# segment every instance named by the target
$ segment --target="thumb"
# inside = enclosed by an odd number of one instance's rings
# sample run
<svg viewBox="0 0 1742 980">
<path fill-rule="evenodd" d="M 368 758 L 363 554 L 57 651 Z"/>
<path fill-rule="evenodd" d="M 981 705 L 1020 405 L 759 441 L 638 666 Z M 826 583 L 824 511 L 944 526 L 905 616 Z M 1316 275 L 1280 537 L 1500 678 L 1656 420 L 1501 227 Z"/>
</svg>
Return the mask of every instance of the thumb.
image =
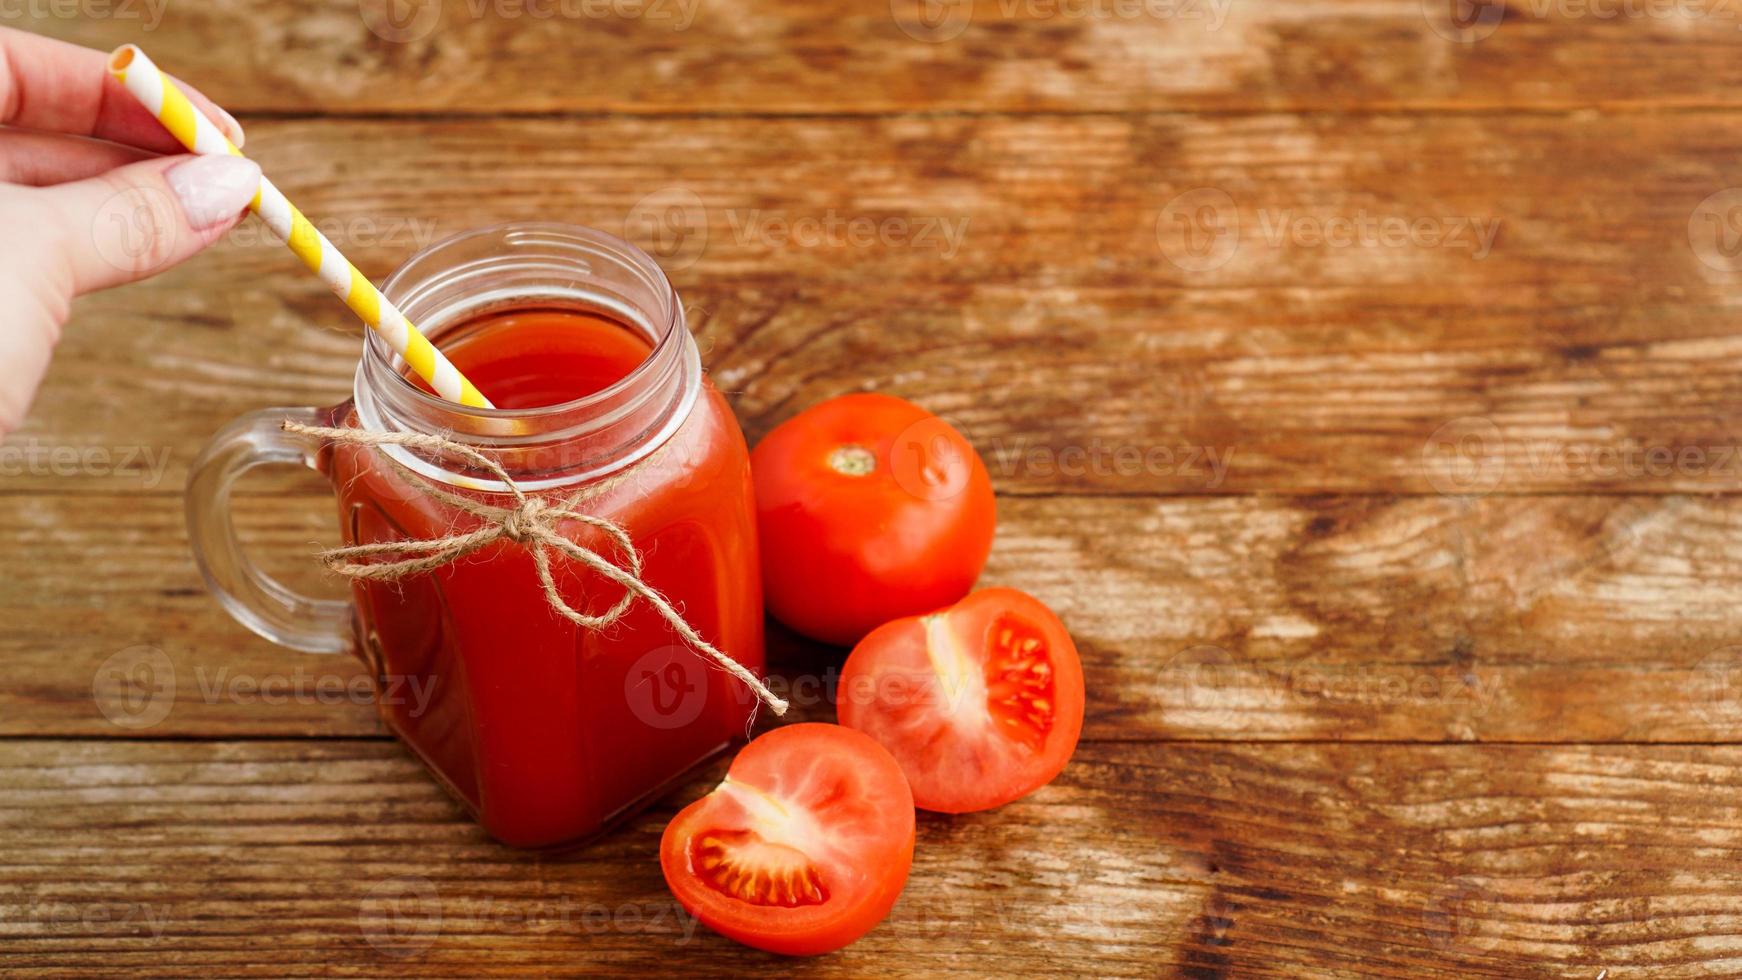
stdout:
<svg viewBox="0 0 1742 980">
<path fill-rule="evenodd" d="M 241 156 L 215 155 L 161 157 L 120 167 L 94 178 L 30 191 L 56 228 L 61 254 L 56 256 L 70 273 L 73 293 L 81 294 L 150 277 L 198 253 L 234 226 L 258 189 L 262 174 L 257 164 Z"/>
</svg>

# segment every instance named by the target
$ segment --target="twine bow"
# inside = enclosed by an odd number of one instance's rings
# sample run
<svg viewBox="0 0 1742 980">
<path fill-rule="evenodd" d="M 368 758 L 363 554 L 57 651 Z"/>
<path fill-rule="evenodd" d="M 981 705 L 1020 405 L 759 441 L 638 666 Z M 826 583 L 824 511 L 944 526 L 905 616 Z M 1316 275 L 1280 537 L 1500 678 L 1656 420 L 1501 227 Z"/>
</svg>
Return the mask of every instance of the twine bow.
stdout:
<svg viewBox="0 0 1742 980">
<path fill-rule="evenodd" d="M 497 461 L 470 447 L 439 436 L 414 433 L 377 433 L 353 429 L 312 426 L 285 419 L 282 430 L 346 445 L 374 447 L 395 445 L 467 461 L 500 479 L 515 502 L 512 507 L 491 506 L 450 492 L 417 475 L 389 455 L 382 454 L 399 473 L 435 499 L 482 521 L 476 530 L 441 537 L 356 545 L 324 551 L 318 556 L 330 570 L 350 579 L 390 582 L 434 570 L 506 539 L 529 552 L 548 603 L 559 615 L 588 630 L 601 630 L 617 622 L 638 598 L 652 607 L 686 642 L 754 691 L 779 716 L 789 707 L 752 672 L 701 637 L 659 592 L 642 580 L 642 556 L 621 524 L 580 511 L 580 504 L 621 484 L 638 466 L 567 497 L 553 499 L 526 494 Z M 560 594 L 552 571 L 550 553 L 553 549 L 623 587 L 623 594 L 611 608 L 596 616 L 573 608 Z M 558 528 L 565 520 L 585 524 L 609 536 L 620 558 L 620 565 L 563 535 Z"/>
</svg>

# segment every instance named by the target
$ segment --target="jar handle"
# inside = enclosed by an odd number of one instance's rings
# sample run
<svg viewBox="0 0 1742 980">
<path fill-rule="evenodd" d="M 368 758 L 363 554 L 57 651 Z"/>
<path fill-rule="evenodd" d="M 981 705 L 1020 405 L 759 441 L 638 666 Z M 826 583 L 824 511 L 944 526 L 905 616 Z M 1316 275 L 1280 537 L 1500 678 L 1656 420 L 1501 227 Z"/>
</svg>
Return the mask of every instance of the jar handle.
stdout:
<svg viewBox="0 0 1742 980">
<path fill-rule="evenodd" d="M 241 415 L 220 430 L 193 464 L 187 484 L 186 509 L 190 543 L 204 581 L 228 613 L 242 625 L 270 641 L 302 652 L 337 653 L 351 649 L 351 606 L 347 602 L 309 598 L 292 591 L 266 574 L 245 556 L 236 537 L 230 495 L 237 478 L 252 468 L 269 464 L 300 464 L 316 469 L 316 458 L 307 441 L 284 432 L 280 426 L 286 418 L 314 425 L 328 425 L 327 413 L 311 408 L 272 408 Z"/>
</svg>

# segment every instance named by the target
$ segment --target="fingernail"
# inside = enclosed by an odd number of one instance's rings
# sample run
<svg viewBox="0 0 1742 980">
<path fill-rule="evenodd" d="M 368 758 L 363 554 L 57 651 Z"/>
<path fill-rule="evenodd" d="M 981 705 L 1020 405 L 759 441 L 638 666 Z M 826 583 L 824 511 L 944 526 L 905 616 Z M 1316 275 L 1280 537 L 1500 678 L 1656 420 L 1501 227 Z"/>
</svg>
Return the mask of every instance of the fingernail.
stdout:
<svg viewBox="0 0 1742 980">
<path fill-rule="evenodd" d="M 181 204 L 189 224 L 195 230 L 204 230 L 232 218 L 248 205 L 258 190 L 261 178 L 260 167 L 249 159 L 225 154 L 195 156 L 172 167 L 166 174 L 167 183 Z"/>
</svg>

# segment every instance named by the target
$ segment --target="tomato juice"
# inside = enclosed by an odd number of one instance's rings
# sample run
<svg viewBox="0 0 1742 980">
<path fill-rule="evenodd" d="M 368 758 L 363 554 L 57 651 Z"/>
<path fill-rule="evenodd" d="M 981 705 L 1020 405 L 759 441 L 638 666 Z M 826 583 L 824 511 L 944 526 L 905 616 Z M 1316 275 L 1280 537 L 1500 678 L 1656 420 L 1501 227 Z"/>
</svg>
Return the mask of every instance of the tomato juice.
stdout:
<svg viewBox="0 0 1742 980">
<path fill-rule="evenodd" d="M 498 840 L 521 847 L 549 847 L 582 842 L 649 800 L 694 767 L 744 738 L 754 696 L 687 646 L 645 602 L 634 602 L 618 622 L 592 630 L 561 617 L 548 602 L 528 550 L 514 541 L 499 541 L 456 562 L 394 582 L 353 582 L 359 653 L 375 673 L 381 716 Z M 727 404 L 701 374 L 687 330 L 681 337 L 695 366 L 686 404 L 657 448 L 607 473 L 613 449 L 648 441 L 643 434 L 539 438 L 543 418 L 588 413 L 587 402 L 663 382 L 644 377 L 655 364 L 655 343 L 606 311 L 531 305 L 483 312 L 434 338 L 460 371 L 508 414 L 498 456 L 517 481 L 554 501 L 594 491 L 577 509 L 623 526 L 644 558 L 643 580 L 666 597 L 701 635 L 759 675 L 764 665 L 762 607 L 747 448 Z M 379 449 L 336 444 L 323 461 L 337 489 L 345 544 L 438 538 L 480 527 L 480 519 L 452 507 L 385 462 Z M 552 553 L 555 578 L 567 604 L 587 614 L 600 615 L 619 601 L 624 589 L 589 568 Z M 505 507 L 513 498 L 475 488 L 481 472 L 424 459 L 442 491 Z M 625 562 L 606 534 L 579 522 L 564 522 L 560 533 L 621 566 Z M 359 425 L 354 408 L 342 424 Z"/>
</svg>

